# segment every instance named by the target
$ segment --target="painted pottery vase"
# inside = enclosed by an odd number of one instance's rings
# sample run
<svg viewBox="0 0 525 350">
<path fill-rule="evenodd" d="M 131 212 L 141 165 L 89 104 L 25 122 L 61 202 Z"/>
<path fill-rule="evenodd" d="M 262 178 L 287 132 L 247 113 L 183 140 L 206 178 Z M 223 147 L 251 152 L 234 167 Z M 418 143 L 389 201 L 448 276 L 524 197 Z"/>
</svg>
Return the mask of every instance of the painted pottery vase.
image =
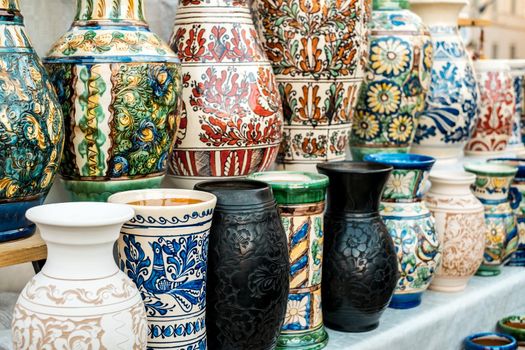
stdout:
<svg viewBox="0 0 525 350">
<path fill-rule="evenodd" d="M 510 66 L 516 105 L 512 125 L 512 135 L 508 143 L 507 150 L 518 156 L 525 155 L 525 146 L 522 137 L 522 118 L 525 100 L 525 93 L 524 89 L 525 77 L 525 60 L 508 60 L 506 63 Z"/>
<path fill-rule="evenodd" d="M 469 280 L 475 273 L 483 261 L 483 256 L 485 245 L 485 225 L 484 208 L 480 201 L 471 193 L 470 186 L 475 182 L 476 178 L 474 174 L 457 171 L 433 171 L 429 177 L 432 187 L 425 196 L 425 202 L 435 220 L 435 229 L 442 246 L 442 257 L 441 262 L 430 285 L 430 289 L 445 292 L 456 292 L 461 291 L 466 287 Z"/>
<path fill-rule="evenodd" d="M 394 242 L 398 261 L 398 266 L 400 277 L 390 304 L 392 308 L 406 309 L 418 306 L 421 302 L 422 293 L 428 288 L 440 262 L 442 246 L 435 228 L 435 221 L 423 199 L 429 173 L 436 160 L 429 156 L 410 154 L 372 154 L 365 157 L 367 161 L 389 165 L 394 167 L 381 198 L 380 214 L 387 227 Z"/>
<path fill-rule="evenodd" d="M 219 177 L 239 177 L 266 170 L 274 163 L 282 137 L 282 106 L 276 81 L 269 61 L 262 49 L 247 0 L 180 0 L 176 15 L 171 47 L 177 52 L 182 64 L 182 119 L 174 151 L 171 155 L 169 162 L 171 172 L 170 183 L 178 187 L 191 188 L 196 182 Z"/>
<path fill-rule="evenodd" d="M 467 4 L 467 0 L 410 0 L 412 10 L 421 17 L 430 30 L 433 44 L 433 63 L 431 84 L 426 100 L 426 107 L 419 120 L 415 138 L 411 153 L 423 154 L 440 159 L 456 159 L 462 156 L 464 146 L 472 134 L 477 118 L 477 111 L 479 107 L 479 91 L 473 66 L 464 44 L 459 34 L 457 24 L 459 12 Z"/>
<path fill-rule="evenodd" d="M 310 350 L 323 348 L 328 342 L 328 335 L 325 330 L 323 324 L 321 302 L 321 286 L 324 232 L 324 224 L 323 217 L 325 206 L 326 189 L 328 185 L 328 179 L 325 175 L 309 173 L 277 171 L 253 174 L 250 178 L 256 180 L 263 181 L 270 184 L 278 206 L 282 223 L 288 238 L 290 265 L 290 289 L 284 322 L 277 345 L 277 349 L 291 349 Z"/>
<path fill-rule="evenodd" d="M 143 0 L 78 0 L 75 19 L 70 29 L 53 45 L 44 61 L 57 91 L 64 115 L 65 133 L 65 146 L 60 175 L 73 200 L 105 201 L 112 193 L 135 189 L 158 187 L 166 172 L 168 154 L 172 147 L 179 119 L 177 107 L 181 85 L 179 60 L 161 39 L 150 31 L 143 14 Z"/>
<path fill-rule="evenodd" d="M 481 102 L 476 126 L 471 138 L 468 142 L 465 148 L 466 155 L 473 156 L 484 156 L 494 154 L 500 154 L 505 152 L 508 143 L 512 135 L 512 124 L 516 106 L 516 102 L 513 81 L 508 64 L 501 60 L 482 60 L 475 62 L 475 67 L 479 83 L 481 95 Z"/>
<path fill-rule="evenodd" d="M 517 342 L 515 338 L 507 334 L 490 332 L 483 333 L 474 334 L 465 338 L 464 343 L 464 350 L 517 350 L 518 348 Z"/>
<path fill-rule="evenodd" d="M 54 90 L 47 74 L 26 33 L 19 7 L 18 0 L 0 0 L 0 48 L 3 52 L 0 56 L 0 83 L 2 90 L 0 101 L 0 184 L 0 242 L 30 236 L 35 232 L 35 225 L 26 219 L 26 209 L 42 204 L 52 184 L 61 159 L 64 137 L 62 113 Z"/>
<path fill-rule="evenodd" d="M 108 201 L 115 203 L 127 203 L 135 210 L 135 214 L 122 228 L 118 244 L 118 259 L 120 268 L 135 284 L 139 290 L 144 301 L 148 324 L 148 349 L 206 349 L 206 278 L 208 243 L 211 223 L 216 198 L 208 193 L 188 190 L 162 189 L 145 189 L 140 190 L 120 192 L 109 197 Z"/>
<path fill-rule="evenodd" d="M 366 69 L 364 83 L 361 89 L 352 126 L 350 141 L 350 148 L 354 160 L 362 160 L 365 154 L 386 152 L 397 153 L 407 153 L 414 138 L 419 116 L 425 107 L 425 98 L 430 85 L 432 64 L 432 43 L 429 31 L 417 15 L 401 6 L 406 2 L 399 0 L 390 1 L 376 0 L 369 27 L 370 33 L 370 41 L 369 62 Z"/>
<path fill-rule="evenodd" d="M 133 211 L 129 206 L 104 203 L 61 203 L 39 206 L 27 210 L 28 219 L 36 223 L 47 246 L 48 252 L 47 260 L 40 273 L 33 277 L 22 291 L 15 307 L 12 323 L 12 336 L 14 348 L 18 350 L 49 349 L 129 349 L 138 350 L 146 348 L 147 330 L 146 312 L 138 290 L 131 280 L 117 268 L 112 254 L 113 246 L 119 235 L 121 225 L 133 216 Z"/>
<path fill-rule="evenodd" d="M 399 277 L 395 247 L 387 229 L 379 214 L 379 205 L 382 191 L 393 167 L 377 164 L 345 161 L 318 165 L 319 172 L 328 176 L 330 180 L 325 218 L 325 235 L 323 277 L 322 286 L 323 316 L 326 326 L 339 331 L 352 332 L 360 332 L 372 330 L 378 326 L 381 315 L 388 305 Z"/>
<path fill-rule="evenodd" d="M 525 316 L 508 316 L 498 321 L 497 327 L 500 332 L 509 335 L 513 337 L 517 340 L 518 346 L 525 347 Z"/>
<path fill-rule="evenodd" d="M 346 0 L 331 2 L 316 0 L 281 0 L 277 1 L 265 0 L 255 0 L 253 5 L 256 22 L 264 48 L 273 66 L 282 100 L 284 117 L 284 131 L 283 140 L 277 161 L 280 167 L 287 170 L 316 171 L 315 164 L 328 161 L 345 160 L 353 112 L 364 75 L 365 57 L 368 51 L 367 38 L 367 22 L 370 16 L 368 0 Z"/>
<path fill-rule="evenodd" d="M 464 165 L 465 170 L 476 175 L 476 180 L 471 188 L 473 193 L 481 202 L 485 208 L 485 220 L 486 224 L 485 243 L 485 249 L 483 262 L 478 270 L 477 275 L 484 276 L 492 276 L 500 274 L 500 267 L 516 250 L 518 246 L 518 239 L 517 220 L 509 201 L 509 196 L 510 186 L 517 171 L 517 168 L 504 165 L 487 163 L 472 163 Z"/>
<path fill-rule="evenodd" d="M 203 182 L 196 185 L 194 189 L 212 193 L 217 196 L 217 206 L 214 214 L 209 243 L 206 299 L 208 305 L 206 320 L 209 349 L 234 349 L 269 350 L 275 348 L 282 327 L 288 300 L 290 270 L 287 239 L 271 189 L 267 183 L 251 180 L 218 180 Z"/>
</svg>

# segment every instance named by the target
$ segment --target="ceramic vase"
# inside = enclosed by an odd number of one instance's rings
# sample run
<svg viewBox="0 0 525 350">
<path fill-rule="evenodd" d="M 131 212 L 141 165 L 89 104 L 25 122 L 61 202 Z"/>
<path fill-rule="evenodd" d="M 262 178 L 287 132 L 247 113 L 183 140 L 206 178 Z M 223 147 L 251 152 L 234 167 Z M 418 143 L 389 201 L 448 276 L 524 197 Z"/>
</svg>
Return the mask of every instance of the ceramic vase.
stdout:
<svg viewBox="0 0 525 350">
<path fill-rule="evenodd" d="M 278 158 L 279 167 L 287 170 L 316 172 L 315 163 L 345 159 L 348 145 L 348 138 L 351 127 L 353 110 L 357 102 L 358 92 L 364 76 L 365 57 L 368 50 L 367 42 L 368 0 L 346 0 L 331 2 L 316 0 L 284 0 L 280 1 L 256 0 L 253 5 L 256 22 L 264 48 L 273 66 L 282 100 L 284 117 L 284 135 Z"/>
<path fill-rule="evenodd" d="M 480 163 L 472 163 L 464 165 L 465 170 L 476 175 L 476 180 L 471 189 L 473 193 L 481 202 L 485 208 L 485 219 L 486 225 L 484 258 L 482 264 L 478 270 L 477 275 L 484 276 L 494 276 L 501 273 L 500 267 L 517 249 L 518 243 L 517 220 L 509 201 L 509 196 L 510 186 L 517 171 L 516 168 L 500 164 Z"/>
<path fill-rule="evenodd" d="M 412 10 L 421 17 L 424 23 L 428 25 L 431 33 L 433 45 L 433 63 L 431 83 L 426 100 L 426 107 L 420 118 L 411 152 L 431 156 L 439 160 L 446 160 L 453 161 L 462 156 L 464 146 L 472 134 L 477 118 L 477 112 L 479 104 L 479 91 L 472 63 L 466 51 L 465 46 L 459 34 L 457 24 L 459 12 L 467 4 L 467 0 L 410 0 Z"/>
<path fill-rule="evenodd" d="M 271 189 L 267 183 L 251 180 L 219 180 L 198 183 L 195 189 L 212 193 L 217 196 L 217 206 L 214 214 L 208 253 L 209 264 L 208 268 L 206 297 L 208 306 L 206 320 L 209 349 L 234 349 L 269 350 L 276 347 L 286 310 L 289 290 L 289 274 L 290 270 L 287 239 Z"/>
<path fill-rule="evenodd" d="M 525 146 L 522 137 L 522 118 L 525 100 L 525 93 L 524 89 L 525 77 L 525 60 L 508 60 L 507 63 L 510 66 L 516 105 L 512 123 L 512 135 L 508 142 L 507 151 L 511 152 L 518 156 L 525 156 Z"/>
<path fill-rule="evenodd" d="M 378 326 L 381 315 L 388 305 L 399 277 L 395 247 L 387 229 L 378 212 L 381 194 L 392 168 L 384 165 L 358 162 L 336 162 L 318 165 L 319 172 L 328 176 L 330 181 L 325 218 L 325 236 L 322 292 L 324 321 L 327 327 L 340 331 L 353 332 L 360 332 L 372 330 Z"/>
<path fill-rule="evenodd" d="M 282 223 L 288 239 L 290 262 L 290 290 L 284 322 L 277 345 L 277 349 L 291 349 L 310 350 L 323 348 L 328 342 L 328 335 L 325 330 L 323 324 L 321 302 L 321 285 L 324 235 L 324 216 L 326 189 L 328 185 L 328 179 L 325 175 L 309 173 L 277 171 L 253 174 L 250 178 L 268 183 L 271 187 L 277 203 Z"/>
<path fill-rule="evenodd" d="M 18 0 L 0 0 L 0 47 L 2 51 L 0 58 L 0 83 L 2 90 L 0 101 L 0 161 L 0 242 L 30 236 L 35 232 L 35 225 L 25 218 L 26 209 L 42 204 L 51 186 L 61 158 L 64 138 L 62 113 L 54 90 L 51 85 L 49 78 L 30 42 L 26 33 L 19 7 Z"/>
<path fill-rule="evenodd" d="M 197 0 L 191 1 L 181 0 L 177 9 L 171 46 L 177 52 L 182 64 L 182 118 L 175 148 L 169 160 L 171 173 L 170 184 L 184 188 L 192 188 L 196 182 L 219 177 L 239 177 L 266 170 L 274 163 L 282 137 L 282 106 L 277 85 L 270 63 L 261 47 L 247 0 Z"/>
<path fill-rule="evenodd" d="M 364 83 L 361 89 L 352 126 L 350 146 L 353 160 L 362 160 L 366 154 L 387 152 L 392 153 L 407 153 L 414 138 L 419 116 L 425 107 L 425 99 L 430 84 L 432 64 L 432 43 L 429 31 L 420 18 L 412 12 L 403 8 L 406 2 L 401 0 L 388 1 L 376 0 L 369 27 L 370 33 L 370 41 L 369 62 L 366 69 Z"/>
<path fill-rule="evenodd" d="M 12 335 L 14 348 L 18 350 L 47 349 L 129 349 L 138 350 L 146 348 L 147 330 L 146 312 L 138 290 L 130 279 L 118 269 L 112 254 L 113 246 L 118 237 L 121 225 L 133 216 L 133 210 L 127 206 L 103 203 L 62 203 L 34 207 L 27 211 L 28 219 L 36 223 L 47 246 L 48 252 L 47 260 L 40 273 L 31 279 L 21 293 L 15 308 L 12 323 Z"/>
<path fill-rule="evenodd" d="M 515 338 L 509 335 L 501 333 L 487 332 L 482 333 L 478 333 L 468 336 L 464 341 L 464 350 L 517 350 L 518 348 L 517 342 Z"/>
<path fill-rule="evenodd" d="M 158 36 L 150 31 L 143 14 L 143 0 L 78 0 L 75 19 L 70 29 L 53 45 L 44 61 L 57 91 L 62 108 L 66 133 L 64 153 L 60 174 L 73 200 L 104 201 L 114 192 L 159 186 L 166 172 L 168 154 L 172 147 L 179 119 L 177 108 L 181 85 L 180 78 L 180 65 L 176 56 Z"/>
<path fill-rule="evenodd" d="M 442 246 L 435 228 L 435 220 L 422 198 L 426 187 L 429 173 L 436 160 L 429 156 L 410 154 L 372 154 L 365 157 L 367 161 L 389 165 L 394 168 L 387 183 L 381 199 L 380 214 L 387 227 L 395 245 L 398 261 L 398 266 L 400 277 L 390 304 L 391 308 L 406 309 L 418 306 L 421 302 L 422 293 L 428 288 L 440 262 Z"/>
<path fill-rule="evenodd" d="M 499 331 L 503 333 L 511 336 L 515 338 L 518 342 L 518 346 L 522 347 L 525 346 L 525 316 L 508 316 L 498 321 L 497 327 Z"/>
<path fill-rule="evenodd" d="M 108 201 L 115 203 L 128 203 L 136 213 L 122 228 L 118 244 L 118 258 L 120 269 L 125 272 L 138 288 L 144 301 L 148 322 L 148 349 L 206 349 L 206 281 L 208 242 L 211 223 L 216 198 L 208 193 L 188 190 L 160 189 L 145 189 L 118 193 L 109 197 Z"/>
<path fill-rule="evenodd" d="M 512 135 L 512 126 L 516 105 L 515 95 L 512 77 L 510 73 L 510 67 L 503 60 L 482 60 L 475 62 L 475 67 L 479 83 L 481 95 L 479 114 L 476 126 L 471 138 L 468 142 L 465 148 L 465 154 L 469 156 L 487 156 L 501 154 L 505 152 L 508 143 Z"/>
<path fill-rule="evenodd" d="M 435 220 L 436 233 L 442 246 L 442 257 L 441 262 L 430 285 L 430 289 L 443 292 L 455 292 L 462 291 L 482 263 L 485 244 L 485 227 L 484 208 L 480 201 L 471 193 L 470 187 L 476 179 L 474 174 L 457 171 L 433 171 L 429 177 L 432 187 L 425 196 L 425 202 Z"/>
</svg>

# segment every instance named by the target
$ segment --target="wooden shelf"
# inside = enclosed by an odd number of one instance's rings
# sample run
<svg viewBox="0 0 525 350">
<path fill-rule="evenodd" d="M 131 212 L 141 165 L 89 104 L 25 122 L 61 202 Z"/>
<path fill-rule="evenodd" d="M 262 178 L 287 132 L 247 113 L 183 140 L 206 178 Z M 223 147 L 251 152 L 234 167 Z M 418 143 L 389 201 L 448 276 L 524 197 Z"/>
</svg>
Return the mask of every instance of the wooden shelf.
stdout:
<svg viewBox="0 0 525 350">
<path fill-rule="evenodd" d="M 47 255 L 47 247 L 45 243 L 41 238 L 40 234 L 38 230 L 31 237 L 3 243 L 0 243 L 0 267 L 4 267 L 24 263 L 46 259 Z"/>
<path fill-rule="evenodd" d="M 491 25 L 492 24 L 490 20 L 475 18 L 477 19 L 471 18 L 459 18 L 458 21 L 458 25 L 461 27 L 486 27 Z"/>
</svg>

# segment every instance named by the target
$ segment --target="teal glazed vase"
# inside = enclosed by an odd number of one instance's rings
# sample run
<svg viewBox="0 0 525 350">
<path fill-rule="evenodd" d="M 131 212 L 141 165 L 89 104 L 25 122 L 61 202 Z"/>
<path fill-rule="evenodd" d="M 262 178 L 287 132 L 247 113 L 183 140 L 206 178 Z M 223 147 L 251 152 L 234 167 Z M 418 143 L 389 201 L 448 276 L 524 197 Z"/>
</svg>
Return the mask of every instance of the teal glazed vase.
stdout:
<svg viewBox="0 0 525 350">
<path fill-rule="evenodd" d="M 408 9 L 407 1 L 399 0 L 374 0 L 372 18 L 369 24 L 370 36 L 369 60 L 354 117 L 350 139 L 350 149 L 354 160 L 361 161 L 366 154 L 381 153 L 407 153 L 414 138 L 420 113 L 424 110 L 426 96 L 430 86 L 433 57 L 433 48 L 430 33 L 419 17 Z"/>
<path fill-rule="evenodd" d="M 277 203 L 282 223 L 288 238 L 290 261 L 290 291 L 288 296 L 287 309 L 276 349 L 288 349 L 311 350 L 324 348 L 328 342 L 328 335 L 323 324 L 321 301 L 321 284 L 323 253 L 324 229 L 324 222 L 323 218 L 328 177 L 321 174 L 297 172 L 277 171 L 256 173 L 248 178 L 265 182 L 271 186 Z"/>
<path fill-rule="evenodd" d="M 0 242 L 30 236 L 35 232 L 35 225 L 25 218 L 26 209 L 42 204 L 51 186 L 60 163 L 64 141 L 63 118 L 58 100 L 49 78 L 27 35 L 19 5 L 18 0 L 0 0 Z"/>
<path fill-rule="evenodd" d="M 372 154 L 365 157 L 366 161 L 390 165 L 394 167 L 383 193 L 380 209 L 380 213 L 393 239 L 397 254 L 400 277 L 389 306 L 393 308 L 402 309 L 414 308 L 420 304 L 423 292 L 428 288 L 440 262 L 442 248 L 436 232 L 434 219 L 422 198 L 424 194 L 429 173 L 436 160 L 432 157 L 413 154 Z"/>
<path fill-rule="evenodd" d="M 150 31 L 143 14 L 143 0 L 78 0 L 75 19 L 70 29 L 53 45 L 44 61 L 57 92 L 64 116 L 65 132 L 65 142 L 64 155 L 60 170 L 60 175 L 73 200 L 104 201 L 113 193 L 128 190 L 158 187 L 166 173 L 168 155 L 172 149 L 179 122 L 178 103 L 181 88 L 180 63 L 174 52 L 155 34 Z"/>
<path fill-rule="evenodd" d="M 506 261 L 518 248 L 519 241 L 516 216 L 511 206 L 509 199 L 510 186 L 518 170 L 517 168 L 501 164 L 487 163 L 471 163 L 464 166 L 465 170 L 476 175 L 476 180 L 472 187 L 473 194 L 483 203 L 485 210 L 485 218 L 487 229 L 485 240 L 485 249 L 483 262 L 476 274 L 480 276 L 493 276 L 501 274 L 500 268 Z"/>
</svg>

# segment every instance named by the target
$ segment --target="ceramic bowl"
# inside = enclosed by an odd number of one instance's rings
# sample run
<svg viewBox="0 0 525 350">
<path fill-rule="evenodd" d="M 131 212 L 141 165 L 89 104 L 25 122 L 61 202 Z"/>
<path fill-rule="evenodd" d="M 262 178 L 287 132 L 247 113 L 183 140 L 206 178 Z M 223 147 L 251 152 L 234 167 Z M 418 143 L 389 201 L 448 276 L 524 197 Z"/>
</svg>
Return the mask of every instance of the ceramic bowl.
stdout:
<svg viewBox="0 0 525 350">
<path fill-rule="evenodd" d="M 497 322 L 498 330 L 502 333 L 507 334 L 515 338 L 522 347 L 525 348 L 525 315 L 520 316 L 509 316 L 502 319 Z"/>
<path fill-rule="evenodd" d="M 516 339 L 511 336 L 504 334 L 500 333 L 489 332 L 479 333 L 473 334 L 464 339 L 464 350 L 517 350 L 517 343 Z"/>
</svg>

